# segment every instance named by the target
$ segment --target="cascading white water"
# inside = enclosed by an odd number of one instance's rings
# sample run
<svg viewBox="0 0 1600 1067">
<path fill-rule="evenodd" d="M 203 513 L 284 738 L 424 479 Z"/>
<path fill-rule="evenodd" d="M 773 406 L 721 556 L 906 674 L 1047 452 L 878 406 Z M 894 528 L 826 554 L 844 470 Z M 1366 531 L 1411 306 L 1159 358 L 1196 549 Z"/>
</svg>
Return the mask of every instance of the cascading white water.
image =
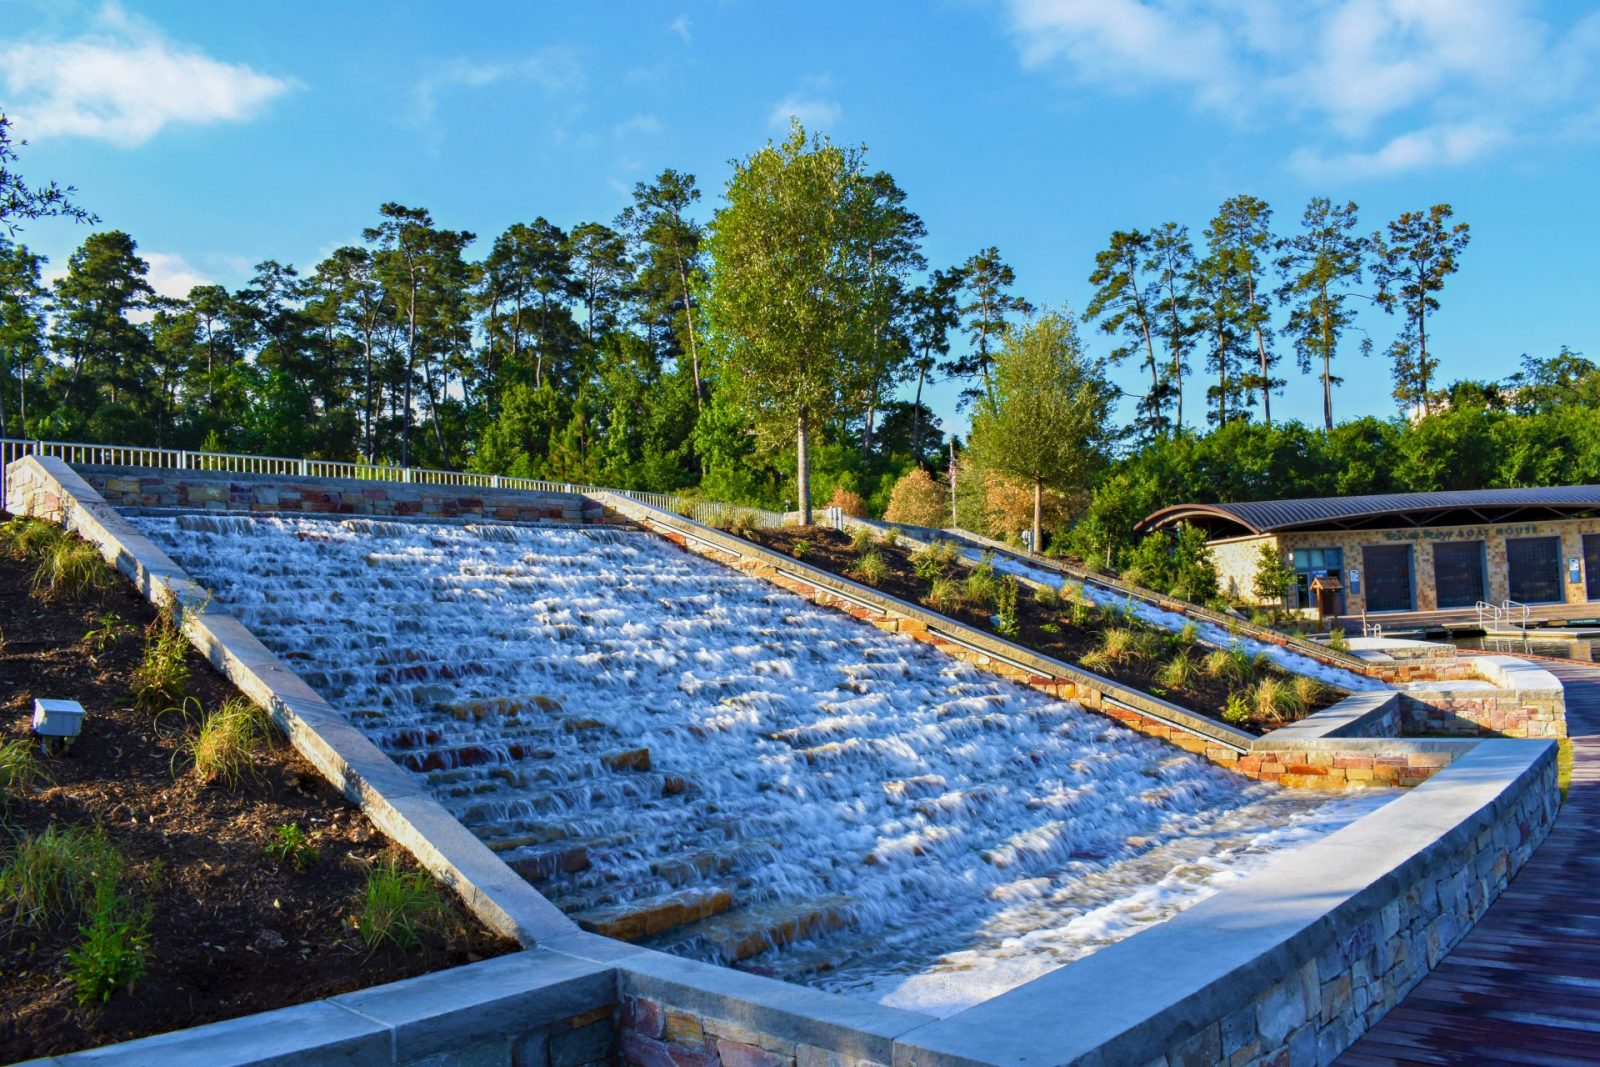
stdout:
<svg viewBox="0 0 1600 1067">
<path fill-rule="evenodd" d="M 440 801 L 560 906 L 594 929 L 820 986 L 941 1013 L 958 1010 L 1177 912 L 1295 843 L 1331 832 L 1386 799 L 1380 795 L 1333 799 L 1258 786 L 1082 709 L 989 676 L 900 635 L 886 634 L 636 531 L 147 513 L 134 522 L 401 764 L 427 779 Z"/>
</svg>

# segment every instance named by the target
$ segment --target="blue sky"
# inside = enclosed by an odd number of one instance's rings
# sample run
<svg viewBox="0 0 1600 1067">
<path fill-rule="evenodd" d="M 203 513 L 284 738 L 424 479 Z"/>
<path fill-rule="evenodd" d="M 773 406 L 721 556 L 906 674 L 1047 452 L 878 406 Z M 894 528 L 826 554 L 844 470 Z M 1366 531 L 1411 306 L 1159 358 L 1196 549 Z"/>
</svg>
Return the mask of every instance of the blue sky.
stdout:
<svg viewBox="0 0 1600 1067">
<path fill-rule="evenodd" d="M 542 215 L 563 226 L 616 215 L 632 185 L 669 166 L 696 174 L 714 211 L 733 160 L 782 132 L 791 113 L 842 142 L 866 144 L 871 164 L 892 172 L 927 225 L 930 264 L 949 265 L 992 243 L 1017 270 L 1019 291 L 1034 302 L 1084 307 L 1093 257 L 1112 230 L 1179 220 L 1198 234 L 1223 198 L 1247 191 L 1272 203 L 1280 233 L 1295 225 L 1309 196 L 1357 200 L 1368 231 L 1402 211 L 1449 201 L 1474 234 L 1432 329 L 1445 378 L 1505 376 L 1522 353 L 1553 354 L 1562 343 L 1600 358 L 1595 249 L 1600 243 L 1600 16 L 1591 5 L 1482 0 L 1012 0 L 936 3 L 457 3 L 219 4 L 0 0 L 0 103 L 31 143 L 21 158 L 24 175 L 76 183 L 83 203 L 139 241 L 159 288 L 176 294 L 203 280 L 238 286 L 265 257 L 307 266 L 372 223 L 382 200 L 427 206 L 441 224 L 477 232 L 480 252 L 508 224 Z M 1393 414 L 1387 363 L 1356 354 L 1345 352 L 1335 415 Z M 1321 395 L 1281 341 L 1291 385 L 1273 413 L 1317 422 Z M 21 235 L 59 268 L 85 231 L 47 220 Z M 1363 322 L 1381 351 L 1398 323 L 1375 313 Z M 932 398 L 956 429 L 952 386 Z M 1128 366 L 1117 377 L 1137 392 L 1139 369 Z"/>
</svg>

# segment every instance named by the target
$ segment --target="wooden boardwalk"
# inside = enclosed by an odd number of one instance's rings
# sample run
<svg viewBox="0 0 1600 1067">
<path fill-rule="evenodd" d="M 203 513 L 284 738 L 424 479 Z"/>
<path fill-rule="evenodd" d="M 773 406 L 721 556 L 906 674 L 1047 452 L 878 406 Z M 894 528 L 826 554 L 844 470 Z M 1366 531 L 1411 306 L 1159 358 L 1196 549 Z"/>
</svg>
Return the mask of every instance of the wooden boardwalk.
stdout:
<svg viewBox="0 0 1600 1067">
<path fill-rule="evenodd" d="M 1569 795 L 1548 838 L 1475 928 L 1406 999 L 1336 1062 L 1349 1067 L 1407 1064 L 1492 1064 L 1565 1065 L 1600 1064 L 1600 666 L 1555 660 L 1540 662 L 1564 681 L 1575 768 Z"/>
</svg>

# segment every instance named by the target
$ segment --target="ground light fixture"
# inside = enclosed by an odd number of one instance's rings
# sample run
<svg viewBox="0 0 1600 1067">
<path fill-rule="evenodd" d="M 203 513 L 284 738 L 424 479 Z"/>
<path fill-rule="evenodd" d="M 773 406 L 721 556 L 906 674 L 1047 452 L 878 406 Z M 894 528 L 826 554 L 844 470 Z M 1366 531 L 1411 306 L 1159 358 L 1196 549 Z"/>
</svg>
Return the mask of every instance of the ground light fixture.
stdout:
<svg viewBox="0 0 1600 1067">
<path fill-rule="evenodd" d="M 72 700 L 35 698 L 32 725 L 33 732 L 40 738 L 42 752 L 49 756 L 53 747 L 68 750 L 81 731 L 85 710 L 79 702 Z"/>
</svg>

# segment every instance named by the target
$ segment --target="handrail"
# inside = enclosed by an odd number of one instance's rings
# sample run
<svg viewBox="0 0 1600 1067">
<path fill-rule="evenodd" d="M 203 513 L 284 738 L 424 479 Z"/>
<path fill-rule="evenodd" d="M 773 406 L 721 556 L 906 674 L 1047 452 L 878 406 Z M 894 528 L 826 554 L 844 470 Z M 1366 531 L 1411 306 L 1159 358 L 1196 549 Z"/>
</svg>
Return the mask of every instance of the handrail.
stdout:
<svg viewBox="0 0 1600 1067">
<path fill-rule="evenodd" d="M 1513 619 L 1516 625 L 1526 634 L 1530 620 L 1531 608 L 1528 604 L 1509 599 L 1504 600 L 1501 606 L 1503 617 Z"/>
<path fill-rule="evenodd" d="M 784 513 L 758 508 L 700 500 L 685 495 L 620 489 L 501 475 L 332 460 L 59 441 L 0 438 L 0 504 L 6 497 L 6 469 L 10 463 L 32 454 L 58 458 L 71 465 L 100 465 L 389 482 L 435 486 L 457 486 L 525 491 L 573 493 L 607 492 L 689 516 L 710 526 L 744 518 L 759 528 L 776 528 L 786 524 Z"/>
</svg>

